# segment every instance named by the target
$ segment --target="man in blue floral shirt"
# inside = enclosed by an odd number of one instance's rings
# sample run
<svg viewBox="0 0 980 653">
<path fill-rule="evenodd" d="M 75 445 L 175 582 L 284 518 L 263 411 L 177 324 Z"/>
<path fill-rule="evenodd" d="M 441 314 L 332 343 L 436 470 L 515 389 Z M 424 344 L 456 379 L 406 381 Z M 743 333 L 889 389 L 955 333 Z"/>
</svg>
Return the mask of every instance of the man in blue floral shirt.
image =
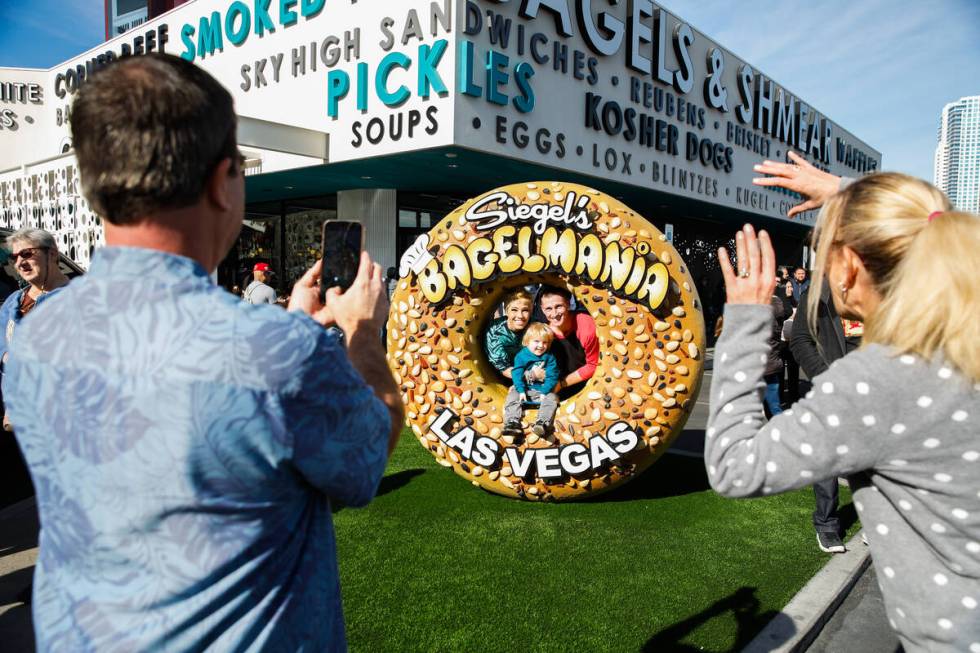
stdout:
<svg viewBox="0 0 980 653">
<path fill-rule="evenodd" d="M 120 59 L 88 79 L 73 103 L 72 134 L 85 197 L 105 221 L 106 248 L 96 251 L 89 273 L 34 310 L 19 324 L 11 344 L 4 389 L 11 418 L 35 482 L 42 529 L 32 604 L 38 651 L 142 650 L 329 651 L 346 649 L 330 504 L 363 505 L 372 499 L 401 426 L 402 410 L 377 335 L 388 309 L 380 269 L 364 254 L 356 281 L 349 290 L 330 289 L 320 304 L 315 265 L 294 287 L 288 313 L 271 305 L 251 306 L 216 286 L 209 277 L 235 241 L 242 224 L 245 184 L 235 136 L 236 120 L 230 95 L 203 70 L 177 57 L 157 54 Z M 335 324 L 345 332 L 347 351 L 323 327 Z"/>
</svg>

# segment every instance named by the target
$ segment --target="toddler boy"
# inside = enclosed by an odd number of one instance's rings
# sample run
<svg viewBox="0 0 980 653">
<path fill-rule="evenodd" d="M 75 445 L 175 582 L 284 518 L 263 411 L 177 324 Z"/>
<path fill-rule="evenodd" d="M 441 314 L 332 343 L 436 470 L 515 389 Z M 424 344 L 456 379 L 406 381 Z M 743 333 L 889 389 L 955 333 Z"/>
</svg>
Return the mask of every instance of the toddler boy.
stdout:
<svg viewBox="0 0 980 653">
<path fill-rule="evenodd" d="M 538 420 L 532 425 L 532 432 L 541 437 L 550 434 L 558 403 L 558 397 L 554 391 L 559 378 L 559 369 L 556 357 L 548 351 L 554 337 L 548 325 L 533 322 L 527 329 L 523 337 L 523 348 L 517 353 L 511 373 L 513 384 L 508 393 L 504 413 L 505 425 L 503 431 L 504 435 L 519 436 L 523 434 L 521 423 L 524 401 L 539 402 Z M 533 367 L 543 367 L 545 374 L 544 380 L 529 382 L 525 379 L 525 371 Z"/>
</svg>

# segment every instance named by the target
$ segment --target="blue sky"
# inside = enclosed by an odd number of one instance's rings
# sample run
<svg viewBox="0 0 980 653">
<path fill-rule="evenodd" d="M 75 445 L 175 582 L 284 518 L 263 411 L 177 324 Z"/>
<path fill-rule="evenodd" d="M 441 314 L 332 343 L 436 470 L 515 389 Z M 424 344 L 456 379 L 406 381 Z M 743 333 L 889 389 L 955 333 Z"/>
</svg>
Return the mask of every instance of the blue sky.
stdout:
<svg viewBox="0 0 980 653">
<path fill-rule="evenodd" d="M 662 0 L 660 4 L 791 90 L 883 154 L 885 169 L 902 171 L 932 180 L 932 161 L 940 113 L 943 105 L 964 96 L 980 94 L 980 0 L 969 0 L 810 0 Z M 102 0 L 0 0 L 0 66 L 49 68 L 102 42 L 104 30 Z"/>
<path fill-rule="evenodd" d="M 976 0 L 751 0 L 661 0 L 660 4 L 816 107 L 820 111 L 883 154 L 883 169 L 905 172 L 931 181 L 939 118 L 943 105 L 964 96 L 980 94 L 980 2 Z"/>
<path fill-rule="evenodd" d="M 50 68 L 104 42 L 104 0 L 0 0 L 0 66 L 36 68 Z"/>
</svg>

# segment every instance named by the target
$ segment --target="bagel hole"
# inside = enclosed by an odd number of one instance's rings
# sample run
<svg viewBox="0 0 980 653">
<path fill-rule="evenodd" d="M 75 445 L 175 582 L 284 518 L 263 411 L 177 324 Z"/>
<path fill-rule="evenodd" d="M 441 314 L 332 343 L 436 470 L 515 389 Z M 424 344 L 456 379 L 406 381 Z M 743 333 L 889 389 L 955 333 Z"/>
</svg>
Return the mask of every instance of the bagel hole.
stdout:
<svg viewBox="0 0 980 653">
<path fill-rule="evenodd" d="M 500 324 L 507 325 L 507 305 L 516 301 L 512 295 L 522 290 L 531 297 L 529 317 L 524 328 L 519 331 L 518 337 L 522 338 L 528 326 L 534 323 L 549 324 L 540 306 L 542 288 L 551 287 L 565 288 L 564 282 L 548 277 L 535 282 L 508 286 L 499 292 L 499 302 L 494 305 L 492 311 L 488 309 L 486 319 L 480 330 L 480 347 L 491 373 L 486 381 L 502 386 L 505 395 L 514 382 L 491 362 L 493 358 L 489 346 L 488 333 L 492 327 L 500 328 Z M 579 367 L 579 364 L 567 370 L 569 358 L 578 360 L 568 347 L 556 348 L 557 339 L 553 339 L 548 349 L 558 360 L 562 378 Z M 559 415 L 562 403 L 580 394 L 590 382 L 586 381 L 559 392 Z M 583 302 L 577 298 L 574 291 L 568 291 L 571 295 L 569 310 L 574 313 L 584 313 L 595 319 Z M 525 405 L 524 422 L 533 422 L 537 414 L 537 406 Z M 584 361 L 584 351 L 579 342 L 577 347 L 572 345 Z M 521 343 L 515 349 L 510 361 L 525 346 Z"/>
</svg>

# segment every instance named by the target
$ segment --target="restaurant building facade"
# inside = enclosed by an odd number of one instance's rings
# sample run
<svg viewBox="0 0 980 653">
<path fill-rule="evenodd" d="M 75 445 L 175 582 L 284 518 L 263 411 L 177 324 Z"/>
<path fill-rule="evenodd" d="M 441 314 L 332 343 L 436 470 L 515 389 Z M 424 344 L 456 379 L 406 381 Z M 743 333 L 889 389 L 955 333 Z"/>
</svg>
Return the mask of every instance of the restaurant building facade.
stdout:
<svg viewBox="0 0 980 653">
<path fill-rule="evenodd" d="M 366 225 L 366 248 L 387 269 L 417 237 L 464 200 L 500 185 L 522 181 L 553 180 L 583 183 L 620 198 L 667 234 L 689 265 L 708 314 L 723 300 L 714 252 L 746 220 L 772 232 L 780 263 L 806 263 L 806 238 L 817 216 L 811 212 L 787 220 L 785 211 L 799 200 L 789 192 L 752 186 L 753 165 L 764 158 L 782 160 L 793 150 L 834 174 L 857 176 L 880 168 L 881 155 L 789 89 L 650 0 L 622 3 L 609 0 L 403 0 L 397 3 L 309 0 L 191 0 L 49 70 L 0 68 L 0 227 L 39 226 L 55 234 L 64 253 L 84 267 L 103 240 L 101 224 L 82 197 L 69 131 L 72 99 L 94 72 L 115 58 L 159 51 L 180 56 L 208 70 L 233 93 L 239 117 L 238 140 L 246 159 L 247 210 L 242 236 L 216 275 L 227 288 L 240 285 L 254 261 L 269 262 L 282 292 L 319 254 L 320 225 L 324 219 L 358 219 Z"/>
</svg>

